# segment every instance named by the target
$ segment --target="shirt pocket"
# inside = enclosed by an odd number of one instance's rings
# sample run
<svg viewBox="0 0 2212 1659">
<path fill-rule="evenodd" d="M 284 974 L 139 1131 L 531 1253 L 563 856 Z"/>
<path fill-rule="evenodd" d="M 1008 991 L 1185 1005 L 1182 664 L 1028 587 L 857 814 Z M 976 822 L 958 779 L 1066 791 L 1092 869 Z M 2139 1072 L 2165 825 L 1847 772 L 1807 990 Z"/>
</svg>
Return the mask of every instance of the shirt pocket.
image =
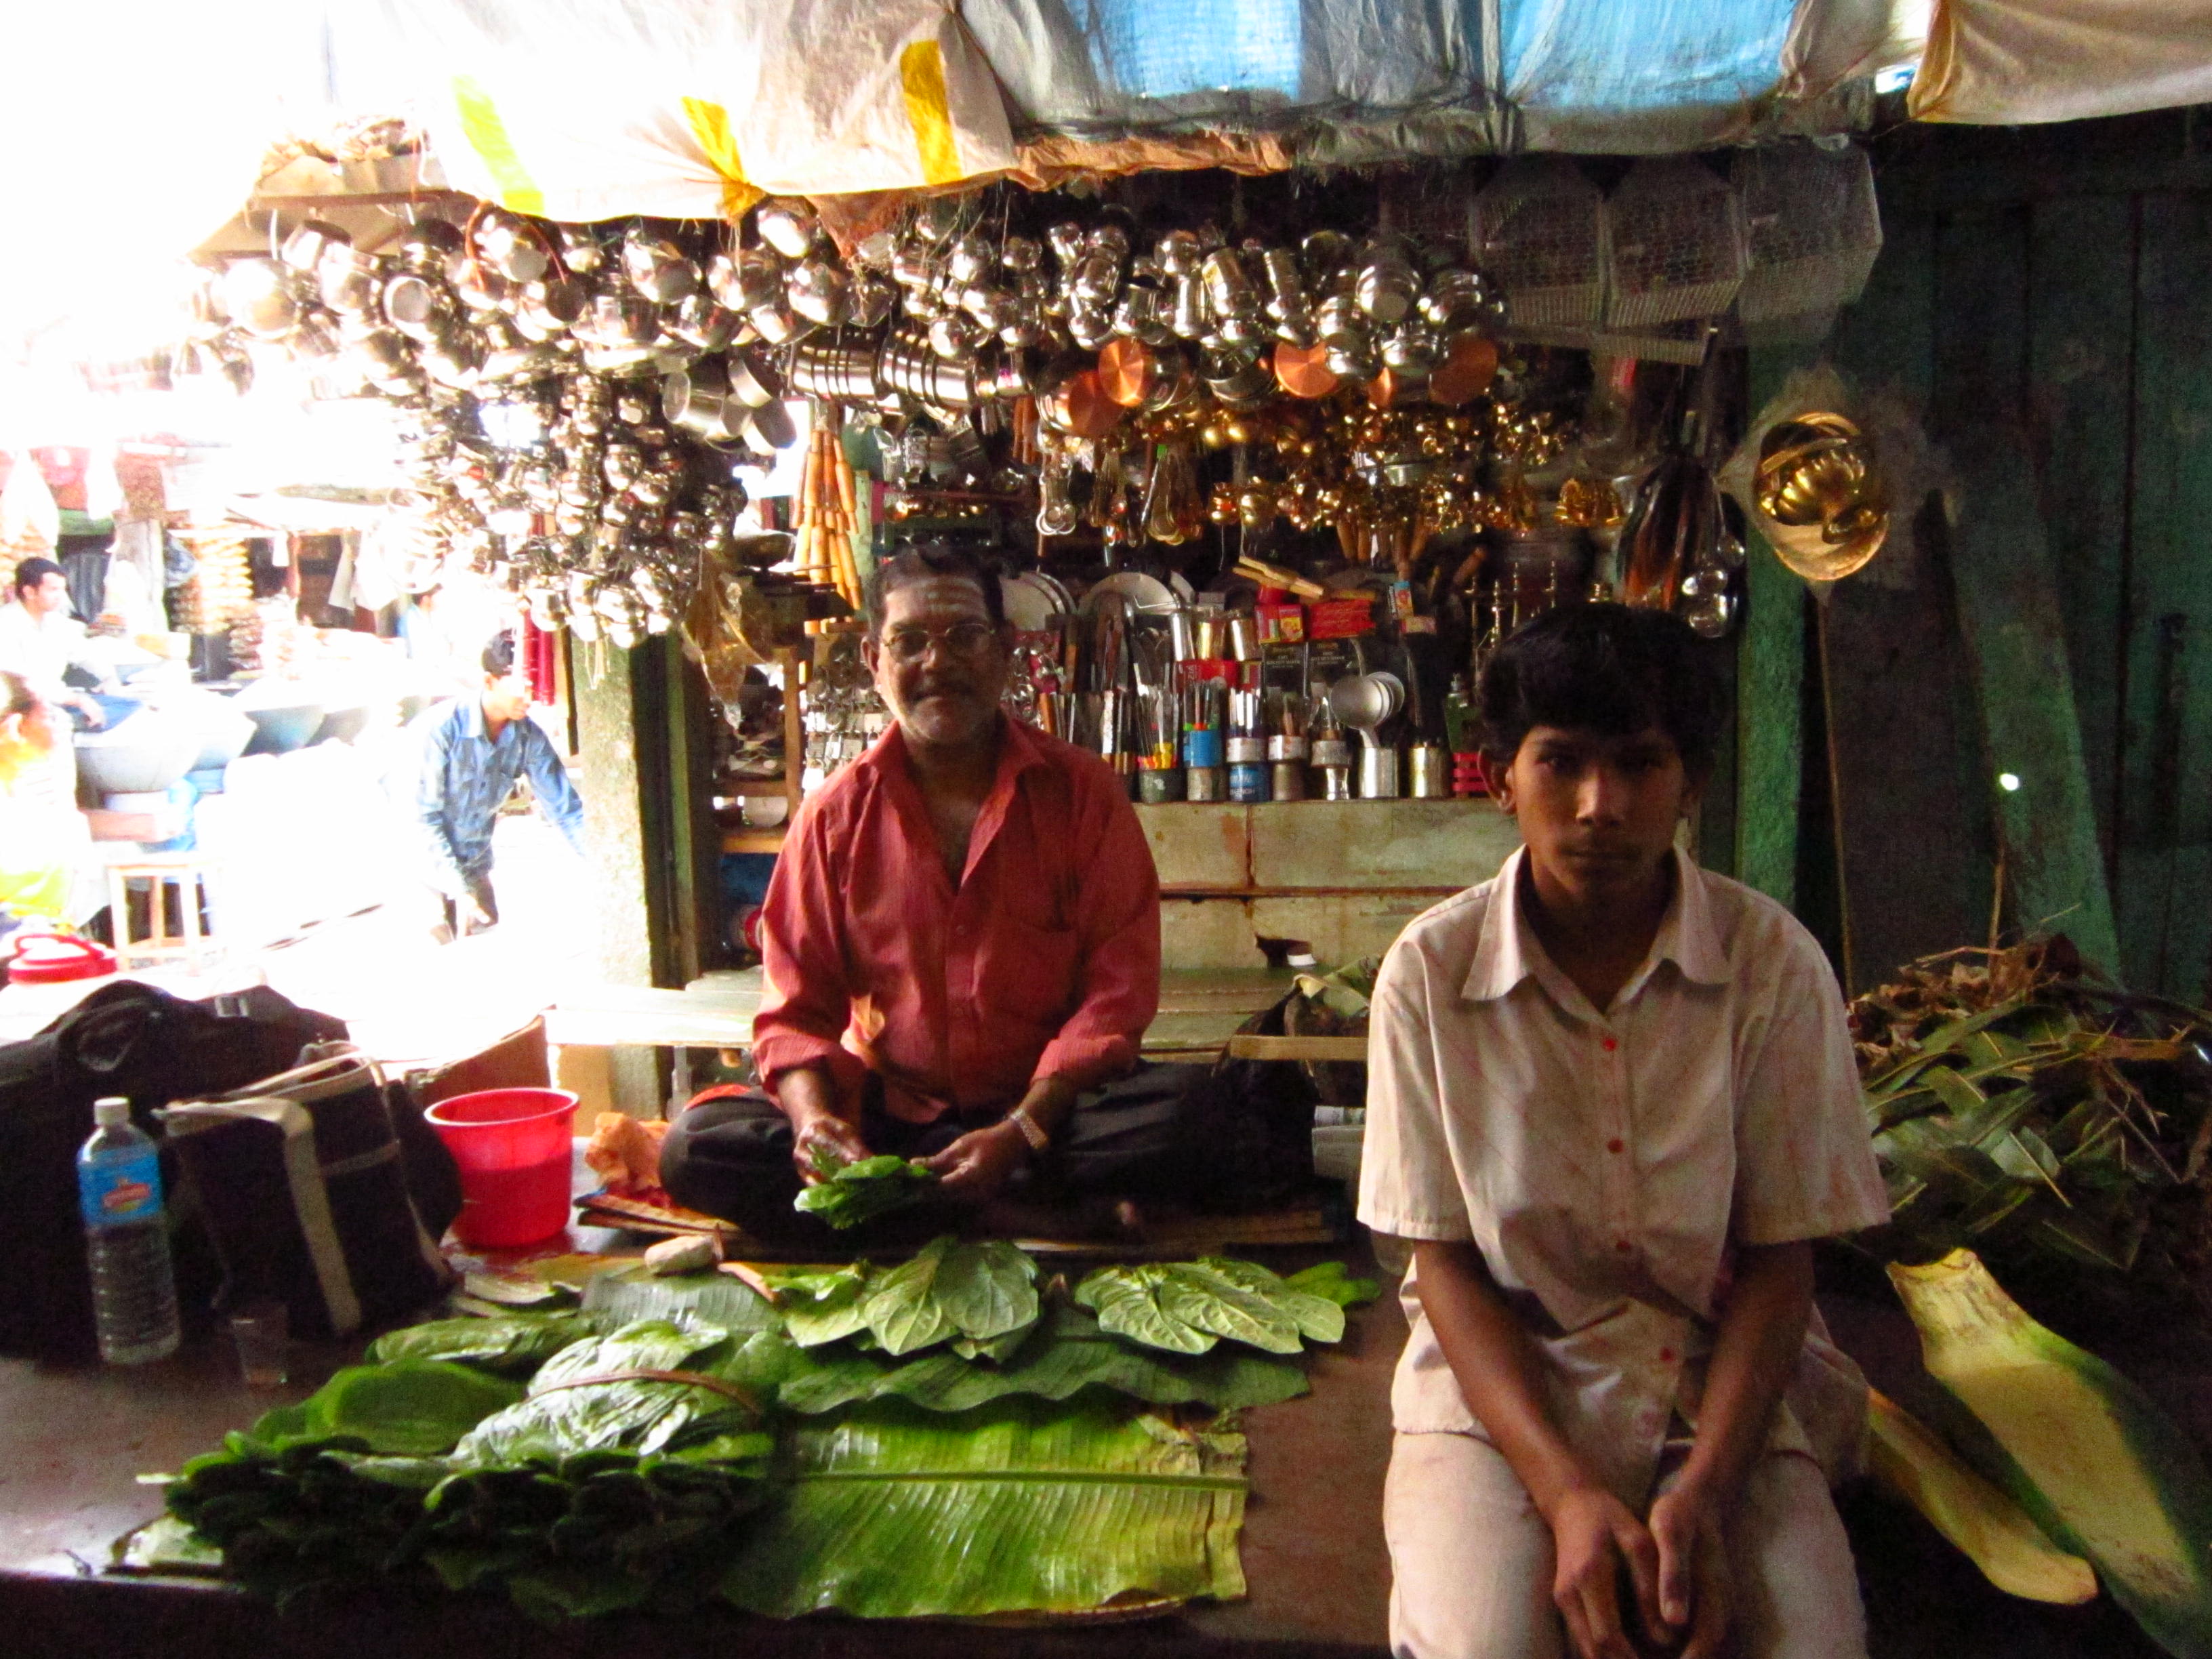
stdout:
<svg viewBox="0 0 2212 1659">
<path fill-rule="evenodd" d="M 986 1018 L 997 1014 L 1042 1024 L 1057 1024 L 1072 1012 L 1078 1000 L 1077 972 L 1081 958 L 1081 941 L 1075 929 L 1045 927 L 1002 916 L 994 921 L 983 946 L 977 976 Z"/>
</svg>

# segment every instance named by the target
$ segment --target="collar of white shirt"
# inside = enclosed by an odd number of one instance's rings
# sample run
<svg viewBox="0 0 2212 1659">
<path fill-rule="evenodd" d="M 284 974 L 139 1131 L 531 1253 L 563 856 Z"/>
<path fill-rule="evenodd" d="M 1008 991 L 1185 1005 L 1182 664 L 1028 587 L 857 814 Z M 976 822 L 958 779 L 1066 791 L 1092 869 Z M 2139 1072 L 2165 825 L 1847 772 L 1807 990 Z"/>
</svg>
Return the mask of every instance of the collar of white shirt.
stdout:
<svg viewBox="0 0 2212 1659">
<path fill-rule="evenodd" d="M 1525 846 L 1510 856 L 1493 884 L 1462 994 L 1471 1003 L 1502 1000 L 1524 980 L 1534 976 L 1562 1002 L 1578 1012 L 1589 1006 L 1586 999 L 1563 981 L 1536 942 L 1519 898 L 1519 878 L 1527 853 Z M 1702 871 L 1677 847 L 1675 891 L 1644 963 L 1632 976 L 1616 1003 L 1631 1000 L 1660 962 L 1672 961 L 1686 981 L 1715 987 L 1727 983 L 1732 975 L 1728 956 L 1716 935 Z"/>
</svg>

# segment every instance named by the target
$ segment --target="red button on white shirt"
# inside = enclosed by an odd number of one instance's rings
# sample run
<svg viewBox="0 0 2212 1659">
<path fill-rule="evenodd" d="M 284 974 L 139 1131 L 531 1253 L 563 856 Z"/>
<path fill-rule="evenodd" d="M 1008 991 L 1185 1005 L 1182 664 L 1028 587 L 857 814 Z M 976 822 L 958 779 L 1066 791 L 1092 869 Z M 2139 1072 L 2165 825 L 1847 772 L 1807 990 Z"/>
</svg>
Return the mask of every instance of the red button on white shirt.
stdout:
<svg viewBox="0 0 2212 1659">
<path fill-rule="evenodd" d="M 1632 1252 L 1633 1248 L 1631 1243 L 1625 1239 L 1616 1240 L 1615 1248 L 1616 1251 L 1622 1254 L 1627 1254 Z"/>
<path fill-rule="evenodd" d="M 1659 1350 L 1658 1358 L 1662 1364 L 1672 1364 L 1675 1357 L 1674 1351 L 1670 1347 L 1662 1347 Z"/>
<path fill-rule="evenodd" d="M 1608 1152 L 1618 1155 L 1625 1152 L 1625 1141 L 1617 1138 L 1609 1140 L 1607 1144 Z"/>
<path fill-rule="evenodd" d="M 1610 1053 L 1615 1051 L 1619 1046 L 1616 1039 L 1609 1036 L 1601 1039 L 1601 1047 L 1607 1052 Z"/>
</svg>

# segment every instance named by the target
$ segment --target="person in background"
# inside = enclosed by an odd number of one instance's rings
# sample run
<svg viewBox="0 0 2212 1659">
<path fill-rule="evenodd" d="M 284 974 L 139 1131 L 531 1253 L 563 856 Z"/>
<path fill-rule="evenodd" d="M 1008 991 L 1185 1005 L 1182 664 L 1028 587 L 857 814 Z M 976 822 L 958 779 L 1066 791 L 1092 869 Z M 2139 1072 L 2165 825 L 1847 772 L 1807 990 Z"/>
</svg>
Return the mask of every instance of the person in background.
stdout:
<svg viewBox="0 0 2212 1659">
<path fill-rule="evenodd" d="M 516 665 L 514 637 L 501 633 L 482 650 L 480 684 L 471 695 L 428 711 L 418 721 L 422 745 L 414 807 L 428 864 L 428 882 L 438 898 L 441 915 L 432 931 L 443 940 L 495 926 L 499 914 L 491 882 L 494 821 L 520 778 L 526 778 L 538 808 L 580 854 L 583 813 L 580 797 L 549 737 L 528 716 L 532 700 L 529 681 Z"/>
<path fill-rule="evenodd" d="M 53 762 L 56 738 L 51 710 L 21 675 L 0 670 L 0 936 L 22 923 L 49 927 L 77 921 L 87 910 L 77 891 L 90 865 L 89 828 L 83 816 L 76 811 Z"/>
<path fill-rule="evenodd" d="M 70 596 L 62 568 L 52 560 L 34 556 L 19 563 L 12 581 L 13 603 L 0 608 L 0 669 L 21 677 L 47 707 L 69 710 L 78 729 L 100 728 L 138 705 L 111 696 L 105 698 L 70 686 L 64 677 L 73 667 L 92 677 L 105 690 L 112 682 L 110 664 L 89 644 L 86 627 L 69 613 Z"/>
<path fill-rule="evenodd" d="M 1686 624 L 1662 612 L 1597 604 L 1562 607 L 1516 632 L 1483 672 L 1484 773 L 1525 842 L 1497 876 L 1415 918 L 1386 956 L 1374 991 L 1359 1219 L 1413 1244 L 1402 1294 L 1412 1329 L 1393 1384 L 1394 1447 L 1382 1516 L 1394 1571 L 1389 1645 L 1403 1659 L 1615 1659 L 1661 1653 L 1689 1659 L 1866 1659 L 1865 1627 L 1850 1549 L 1828 1490 L 1853 1461 L 1865 1425 L 1865 1382 L 1828 1342 L 1813 1304 L 1812 1240 L 1883 1223 L 1889 1211 L 1866 1130 L 1844 1000 L 1820 946 L 1780 904 L 1695 865 L 1674 840 L 1709 775 L 1724 705 L 1716 671 Z"/>
</svg>

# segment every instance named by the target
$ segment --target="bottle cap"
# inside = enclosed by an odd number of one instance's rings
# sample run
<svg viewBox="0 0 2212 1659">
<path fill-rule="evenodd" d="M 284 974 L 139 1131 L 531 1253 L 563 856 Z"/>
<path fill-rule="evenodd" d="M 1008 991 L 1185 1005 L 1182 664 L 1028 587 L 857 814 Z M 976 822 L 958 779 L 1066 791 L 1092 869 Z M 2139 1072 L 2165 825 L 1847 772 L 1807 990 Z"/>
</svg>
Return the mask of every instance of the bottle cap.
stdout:
<svg viewBox="0 0 2212 1659">
<path fill-rule="evenodd" d="M 127 1097 L 110 1097 L 96 1100 L 94 1106 L 94 1121 L 97 1127 L 113 1127 L 129 1122 L 131 1115 L 131 1107 Z"/>
</svg>

